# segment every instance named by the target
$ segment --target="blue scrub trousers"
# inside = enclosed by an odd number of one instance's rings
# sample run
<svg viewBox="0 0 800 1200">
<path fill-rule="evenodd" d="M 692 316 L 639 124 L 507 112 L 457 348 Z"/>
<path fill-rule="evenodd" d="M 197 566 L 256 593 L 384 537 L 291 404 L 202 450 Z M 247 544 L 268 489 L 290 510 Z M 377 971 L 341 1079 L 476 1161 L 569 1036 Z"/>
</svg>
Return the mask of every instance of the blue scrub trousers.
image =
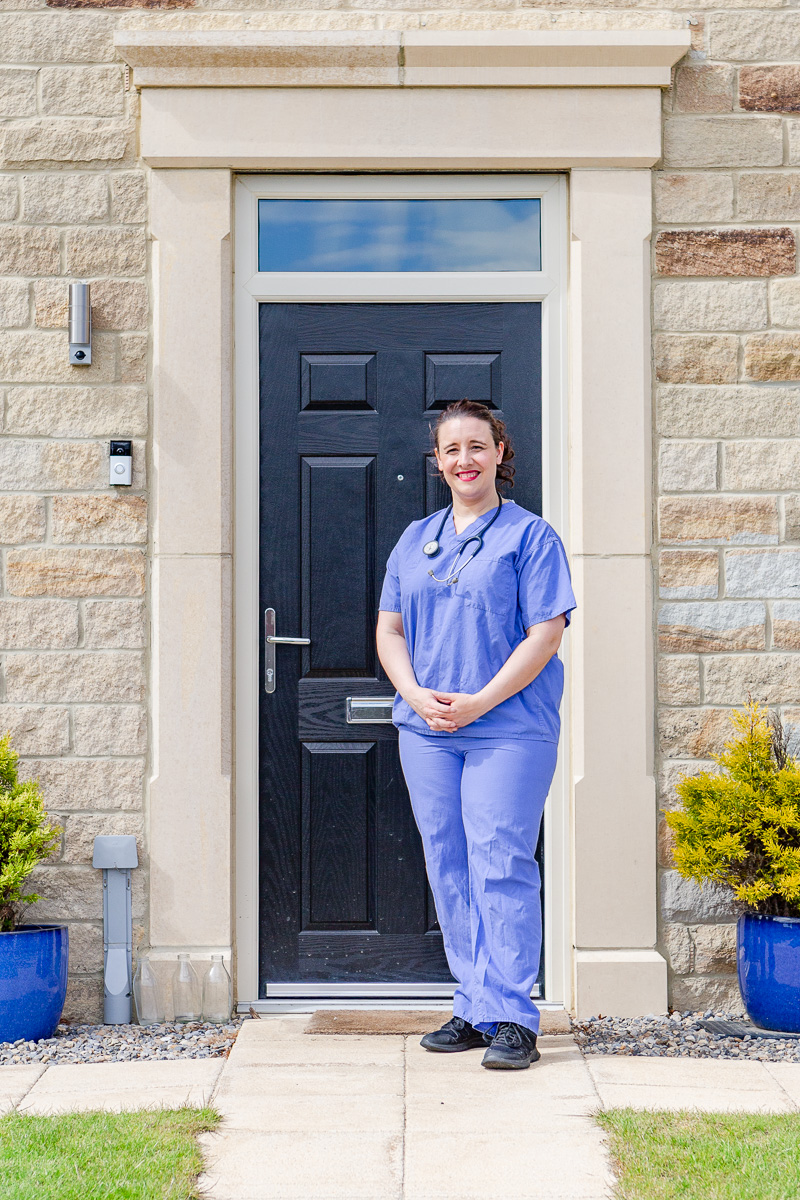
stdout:
<svg viewBox="0 0 800 1200">
<path fill-rule="evenodd" d="M 416 821 L 423 841 L 427 869 L 450 969 L 457 982 L 453 1012 L 479 1029 L 489 1030 L 498 1022 L 514 1022 L 539 1033 L 539 1012 L 530 997 L 539 969 L 541 942 L 540 874 L 535 854 L 543 810 L 556 765 L 557 743 L 523 738 L 483 738 L 460 735 L 426 736 L 401 727 L 399 738 L 400 757 Z"/>
</svg>

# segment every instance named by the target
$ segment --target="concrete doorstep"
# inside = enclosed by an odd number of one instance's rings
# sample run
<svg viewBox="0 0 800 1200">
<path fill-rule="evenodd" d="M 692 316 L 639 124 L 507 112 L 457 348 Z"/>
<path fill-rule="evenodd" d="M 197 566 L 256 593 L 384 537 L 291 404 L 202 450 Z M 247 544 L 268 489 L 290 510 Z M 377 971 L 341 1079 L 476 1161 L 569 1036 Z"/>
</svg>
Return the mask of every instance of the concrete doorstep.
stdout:
<svg viewBox="0 0 800 1200">
<path fill-rule="evenodd" d="M 786 1113 L 800 1111 L 800 1064 L 718 1060 L 582 1055 L 570 1035 L 541 1038 L 542 1061 L 523 1072 L 487 1072 L 480 1067 L 481 1051 L 436 1056 L 421 1049 L 418 1036 L 303 1035 L 308 1015 L 273 1017 L 245 1022 L 228 1059 L 8 1067 L 0 1069 L 0 1111 L 47 1113 L 99 1109 L 114 1111 L 212 1103 L 224 1117 L 219 1130 L 201 1138 L 208 1165 L 200 1187 L 209 1200 L 535 1200 L 609 1200 L 614 1192 L 605 1138 L 591 1115 L 607 1107 Z"/>
</svg>

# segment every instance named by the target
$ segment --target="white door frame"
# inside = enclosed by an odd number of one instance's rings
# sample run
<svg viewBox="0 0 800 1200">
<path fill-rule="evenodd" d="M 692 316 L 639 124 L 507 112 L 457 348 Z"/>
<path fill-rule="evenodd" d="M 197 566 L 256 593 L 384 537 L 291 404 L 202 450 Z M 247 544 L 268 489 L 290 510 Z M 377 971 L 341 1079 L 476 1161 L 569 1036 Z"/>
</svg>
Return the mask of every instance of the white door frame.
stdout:
<svg viewBox="0 0 800 1200">
<path fill-rule="evenodd" d="M 567 453 L 567 256 L 568 240 L 566 175 L 529 174 L 300 176 L 284 175 L 239 176 L 235 191 L 234 319 L 235 337 L 235 538 L 236 820 L 235 840 L 237 987 L 240 1008 L 257 1007 L 273 1011 L 316 1006 L 318 1001 L 291 1000 L 287 985 L 278 985 L 266 1002 L 258 1000 L 258 644 L 260 625 L 258 577 L 259 549 L 259 399 L 258 306 L 260 302 L 461 302 L 534 301 L 542 303 L 542 460 L 543 516 L 559 531 L 569 553 Z M 538 272 L 447 272 L 259 273 L 257 269 L 257 206 L 259 198 L 504 198 L 525 196 L 541 199 L 542 270 Z M 570 634 L 561 647 L 566 679 L 559 761 L 545 812 L 544 942 L 546 1005 L 562 1006 L 570 1001 L 571 987 L 570 724 Z M 410 1000 L 452 994 L 452 987 L 326 984 L 325 997 Z"/>
</svg>

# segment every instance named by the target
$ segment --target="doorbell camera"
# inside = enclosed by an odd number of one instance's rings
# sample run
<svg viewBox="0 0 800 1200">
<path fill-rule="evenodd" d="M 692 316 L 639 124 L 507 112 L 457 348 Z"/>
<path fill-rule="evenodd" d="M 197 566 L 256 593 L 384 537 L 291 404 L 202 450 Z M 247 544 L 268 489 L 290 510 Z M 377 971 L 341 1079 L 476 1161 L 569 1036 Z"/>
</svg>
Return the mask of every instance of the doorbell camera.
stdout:
<svg viewBox="0 0 800 1200">
<path fill-rule="evenodd" d="M 128 486 L 132 484 L 132 442 L 128 440 L 111 440 L 110 445 L 110 470 L 109 481 L 111 485 L 117 486 L 124 485 Z"/>
</svg>

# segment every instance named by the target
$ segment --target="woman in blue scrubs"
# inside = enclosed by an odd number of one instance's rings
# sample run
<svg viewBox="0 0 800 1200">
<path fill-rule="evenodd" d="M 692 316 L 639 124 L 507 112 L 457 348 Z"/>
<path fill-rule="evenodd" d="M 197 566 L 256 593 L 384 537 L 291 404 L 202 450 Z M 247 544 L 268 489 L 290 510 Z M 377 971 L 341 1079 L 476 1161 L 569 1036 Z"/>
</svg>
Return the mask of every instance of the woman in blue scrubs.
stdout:
<svg viewBox="0 0 800 1200">
<path fill-rule="evenodd" d="M 437 465 L 452 494 L 452 508 L 410 524 L 391 553 L 381 596 L 377 636 L 379 659 L 397 691 L 392 720 L 399 729 L 400 757 L 424 851 L 450 970 L 457 982 L 452 1019 L 421 1040 L 427 1050 L 450 1053 L 485 1046 L 484 1067 L 520 1070 L 538 1059 L 539 1012 L 531 999 L 541 953 L 540 876 L 535 854 L 543 808 L 556 765 L 564 669 L 556 654 L 575 603 L 566 556 L 560 538 L 544 519 L 497 495 L 497 486 L 513 485 L 513 450 L 504 424 L 485 406 L 463 399 L 442 411 L 434 431 Z"/>
</svg>

